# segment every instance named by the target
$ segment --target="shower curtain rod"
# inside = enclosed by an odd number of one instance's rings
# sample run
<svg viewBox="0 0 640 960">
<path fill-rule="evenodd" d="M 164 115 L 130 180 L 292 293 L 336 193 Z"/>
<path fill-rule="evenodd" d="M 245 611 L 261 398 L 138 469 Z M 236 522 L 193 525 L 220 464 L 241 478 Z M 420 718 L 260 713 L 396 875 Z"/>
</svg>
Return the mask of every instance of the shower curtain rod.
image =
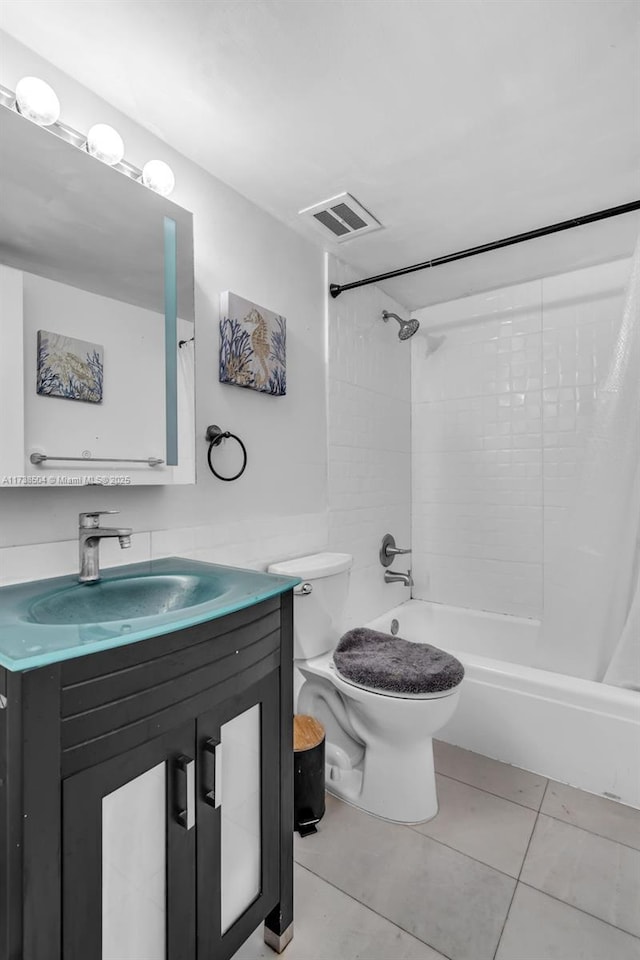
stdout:
<svg viewBox="0 0 640 960">
<path fill-rule="evenodd" d="M 640 199 L 624 204 L 574 218 L 474 247 L 370 277 L 344 284 L 330 284 L 330 294 L 334 299 L 344 291 L 368 285 L 407 274 L 427 269 L 544 236 L 630 212 L 640 210 Z"/>
</svg>

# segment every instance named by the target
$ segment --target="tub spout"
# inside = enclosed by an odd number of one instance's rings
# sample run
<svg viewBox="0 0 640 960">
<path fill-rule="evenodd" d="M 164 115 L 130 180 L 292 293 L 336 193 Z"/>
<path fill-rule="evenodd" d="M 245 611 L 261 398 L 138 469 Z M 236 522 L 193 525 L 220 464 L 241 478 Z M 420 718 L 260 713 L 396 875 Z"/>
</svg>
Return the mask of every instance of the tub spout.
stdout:
<svg viewBox="0 0 640 960">
<path fill-rule="evenodd" d="M 411 570 L 406 572 L 392 571 L 388 569 L 384 571 L 384 579 L 385 583 L 393 583 L 398 582 L 408 587 L 412 587 L 414 585 L 411 573 Z"/>
</svg>

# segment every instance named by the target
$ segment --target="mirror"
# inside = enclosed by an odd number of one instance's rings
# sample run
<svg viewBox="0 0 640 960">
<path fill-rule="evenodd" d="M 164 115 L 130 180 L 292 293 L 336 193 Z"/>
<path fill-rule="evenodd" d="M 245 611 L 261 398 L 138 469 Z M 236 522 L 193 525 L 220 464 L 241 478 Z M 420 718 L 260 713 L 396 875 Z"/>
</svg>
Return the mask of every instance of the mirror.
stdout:
<svg viewBox="0 0 640 960">
<path fill-rule="evenodd" d="M 191 214 L 58 136 L 0 106 L 0 474 L 31 486 L 71 483 L 170 483 L 195 481 L 193 360 L 194 342 L 193 230 Z"/>
</svg>

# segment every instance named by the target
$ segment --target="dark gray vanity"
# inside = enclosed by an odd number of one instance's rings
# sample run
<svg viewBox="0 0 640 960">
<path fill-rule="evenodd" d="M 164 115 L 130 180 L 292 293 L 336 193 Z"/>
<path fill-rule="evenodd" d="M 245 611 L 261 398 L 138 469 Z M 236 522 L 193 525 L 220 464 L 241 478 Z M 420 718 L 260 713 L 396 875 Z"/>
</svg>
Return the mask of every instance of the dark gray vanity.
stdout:
<svg viewBox="0 0 640 960">
<path fill-rule="evenodd" d="M 108 570 L 94 595 L 99 609 L 102 594 L 131 588 L 131 582 L 178 583 L 200 603 L 168 613 L 99 624 L 61 623 L 55 598 L 97 588 L 79 585 L 72 576 L 0 589 L 0 695 L 1 770 L 0 775 L 0 955 L 8 960 L 214 960 L 229 958 L 264 919 L 266 942 L 282 950 L 292 933 L 292 620 L 294 580 L 173 558 Z M 209 600 L 196 593 L 209 584 Z"/>
</svg>

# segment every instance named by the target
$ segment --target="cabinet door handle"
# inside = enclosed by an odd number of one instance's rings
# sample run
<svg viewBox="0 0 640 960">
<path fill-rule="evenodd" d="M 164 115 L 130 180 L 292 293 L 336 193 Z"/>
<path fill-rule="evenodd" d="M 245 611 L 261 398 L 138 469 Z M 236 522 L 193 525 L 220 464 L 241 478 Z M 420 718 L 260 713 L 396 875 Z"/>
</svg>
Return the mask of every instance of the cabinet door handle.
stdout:
<svg viewBox="0 0 640 960">
<path fill-rule="evenodd" d="M 176 817 L 179 823 L 187 830 L 191 830 L 195 824 L 195 761 L 190 757 L 180 754 L 176 759 L 176 788 L 177 808 Z"/>
<path fill-rule="evenodd" d="M 202 742 L 202 747 L 205 757 L 211 758 L 209 762 L 203 762 L 203 782 L 204 801 L 214 808 L 220 807 L 222 800 L 222 745 L 220 741 L 212 738 L 208 738 Z"/>
</svg>

